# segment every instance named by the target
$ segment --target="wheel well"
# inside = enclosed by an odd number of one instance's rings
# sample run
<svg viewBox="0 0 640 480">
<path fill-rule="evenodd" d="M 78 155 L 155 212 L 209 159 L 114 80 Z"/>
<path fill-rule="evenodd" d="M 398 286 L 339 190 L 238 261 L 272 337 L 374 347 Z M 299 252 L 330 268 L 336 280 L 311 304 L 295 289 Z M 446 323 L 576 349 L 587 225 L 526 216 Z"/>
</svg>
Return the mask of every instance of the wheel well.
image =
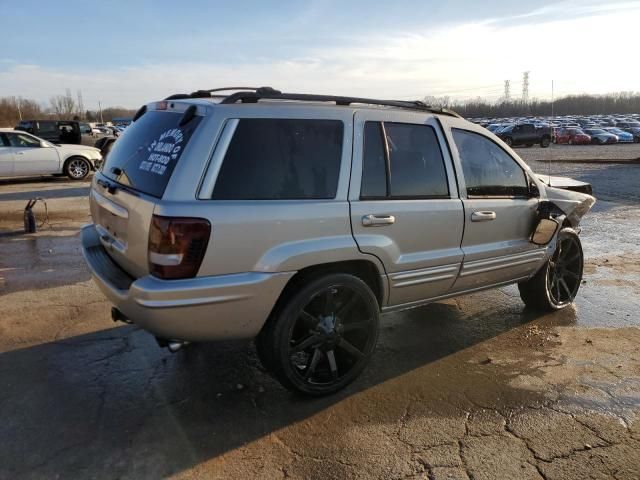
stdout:
<svg viewBox="0 0 640 480">
<path fill-rule="evenodd" d="M 377 298 L 379 306 L 382 306 L 382 302 L 384 295 L 383 286 L 378 269 L 372 262 L 365 260 L 351 260 L 310 266 L 299 270 L 288 282 L 279 297 L 272 311 L 274 311 L 289 299 L 289 297 L 303 285 L 319 276 L 334 273 L 344 273 L 353 275 L 359 278 L 367 284 Z"/>
</svg>

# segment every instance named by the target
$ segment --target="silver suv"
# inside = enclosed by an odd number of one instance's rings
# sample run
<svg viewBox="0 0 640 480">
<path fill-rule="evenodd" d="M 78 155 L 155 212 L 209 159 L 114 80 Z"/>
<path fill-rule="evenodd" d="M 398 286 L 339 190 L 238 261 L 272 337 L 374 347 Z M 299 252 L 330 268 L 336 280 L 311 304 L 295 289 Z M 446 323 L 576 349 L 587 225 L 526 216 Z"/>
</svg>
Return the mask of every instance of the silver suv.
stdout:
<svg viewBox="0 0 640 480">
<path fill-rule="evenodd" d="M 97 284 L 113 304 L 112 318 L 138 325 L 155 335 L 160 344 L 175 350 L 188 342 L 255 338 L 259 357 L 269 371 L 287 388 L 318 396 L 336 391 L 356 378 L 370 359 L 378 336 L 380 314 L 484 289 L 517 283 L 526 306 L 552 311 L 571 304 L 582 281 L 583 255 L 576 225 L 596 200 L 590 195 L 546 186 L 498 137 L 448 111 L 431 108 L 421 103 L 284 93 L 265 87 L 258 89 L 238 89 L 226 96 L 215 90 L 175 96 L 142 107 L 93 180 L 90 198 L 93 223 L 82 228 L 83 253 Z"/>
</svg>

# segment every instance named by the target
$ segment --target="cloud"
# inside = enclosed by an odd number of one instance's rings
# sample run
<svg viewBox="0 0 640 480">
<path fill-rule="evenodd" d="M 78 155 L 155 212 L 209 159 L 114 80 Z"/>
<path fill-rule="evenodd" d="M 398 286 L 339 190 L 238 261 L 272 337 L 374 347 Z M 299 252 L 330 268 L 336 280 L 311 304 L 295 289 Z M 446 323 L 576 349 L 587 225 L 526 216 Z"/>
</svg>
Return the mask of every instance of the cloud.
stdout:
<svg viewBox="0 0 640 480">
<path fill-rule="evenodd" d="M 640 90 L 640 70 L 635 59 L 637 19 L 640 14 L 640 3 L 615 4 L 597 15 L 577 16 L 551 15 L 549 10 L 537 10 L 531 13 L 541 17 L 539 22 L 512 25 L 489 22 L 467 23 L 418 32 L 378 33 L 345 39 L 343 45 L 333 44 L 327 47 L 310 46 L 288 58 L 264 57 L 249 60 L 244 58 L 215 63 L 183 62 L 151 63 L 104 69 L 62 69 L 12 63 L 0 64 L 0 83 L 3 87 L 3 95 L 18 95 L 46 102 L 50 96 L 63 93 L 68 88 L 82 91 L 86 108 L 95 109 L 98 103 L 131 107 L 176 93 L 229 85 L 270 86 L 289 91 L 401 98 L 418 98 L 428 95 L 499 98 L 504 79 L 512 79 L 512 93 L 516 95 L 523 70 L 531 71 L 530 96 L 549 97 L 551 79 L 556 81 L 556 94 Z"/>
</svg>

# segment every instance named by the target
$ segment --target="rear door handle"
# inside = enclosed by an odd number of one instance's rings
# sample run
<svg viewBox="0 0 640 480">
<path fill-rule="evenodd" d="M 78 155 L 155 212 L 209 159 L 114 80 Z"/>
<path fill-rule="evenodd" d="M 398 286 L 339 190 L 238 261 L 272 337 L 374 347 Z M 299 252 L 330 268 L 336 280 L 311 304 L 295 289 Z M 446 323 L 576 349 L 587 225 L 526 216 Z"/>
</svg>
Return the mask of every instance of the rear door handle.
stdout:
<svg viewBox="0 0 640 480">
<path fill-rule="evenodd" d="M 471 217 L 471 221 L 474 222 L 479 222 L 495 220 L 496 218 L 496 213 L 492 211 L 477 211 L 472 213 Z"/>
<path fill-rule="evenodd" d="M 376 215 L 370 214 L 362 217 L 362 226 L 379 226 L 390 225 L 395 223 L 395 217 L 392 215 Z"/>
</svg>

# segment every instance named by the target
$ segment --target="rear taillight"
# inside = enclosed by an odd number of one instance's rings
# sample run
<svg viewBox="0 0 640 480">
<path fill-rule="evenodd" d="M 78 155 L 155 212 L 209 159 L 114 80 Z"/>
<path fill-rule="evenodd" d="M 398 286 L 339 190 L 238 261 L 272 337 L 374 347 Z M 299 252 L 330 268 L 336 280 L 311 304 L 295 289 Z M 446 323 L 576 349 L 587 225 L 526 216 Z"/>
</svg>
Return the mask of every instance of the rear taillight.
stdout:
<svg viewBox="0 0 640 480">
<path fill-rule="evenodd" d="M 195 277 L 205 254 L 211 231 L 210 223 L 206 220 L 201 218 L 167 217 L 153 215 L 149 234 L 148 255 L 150 273 L 158 278 L 167 279 L 181 279 Z"/>
</svg>

